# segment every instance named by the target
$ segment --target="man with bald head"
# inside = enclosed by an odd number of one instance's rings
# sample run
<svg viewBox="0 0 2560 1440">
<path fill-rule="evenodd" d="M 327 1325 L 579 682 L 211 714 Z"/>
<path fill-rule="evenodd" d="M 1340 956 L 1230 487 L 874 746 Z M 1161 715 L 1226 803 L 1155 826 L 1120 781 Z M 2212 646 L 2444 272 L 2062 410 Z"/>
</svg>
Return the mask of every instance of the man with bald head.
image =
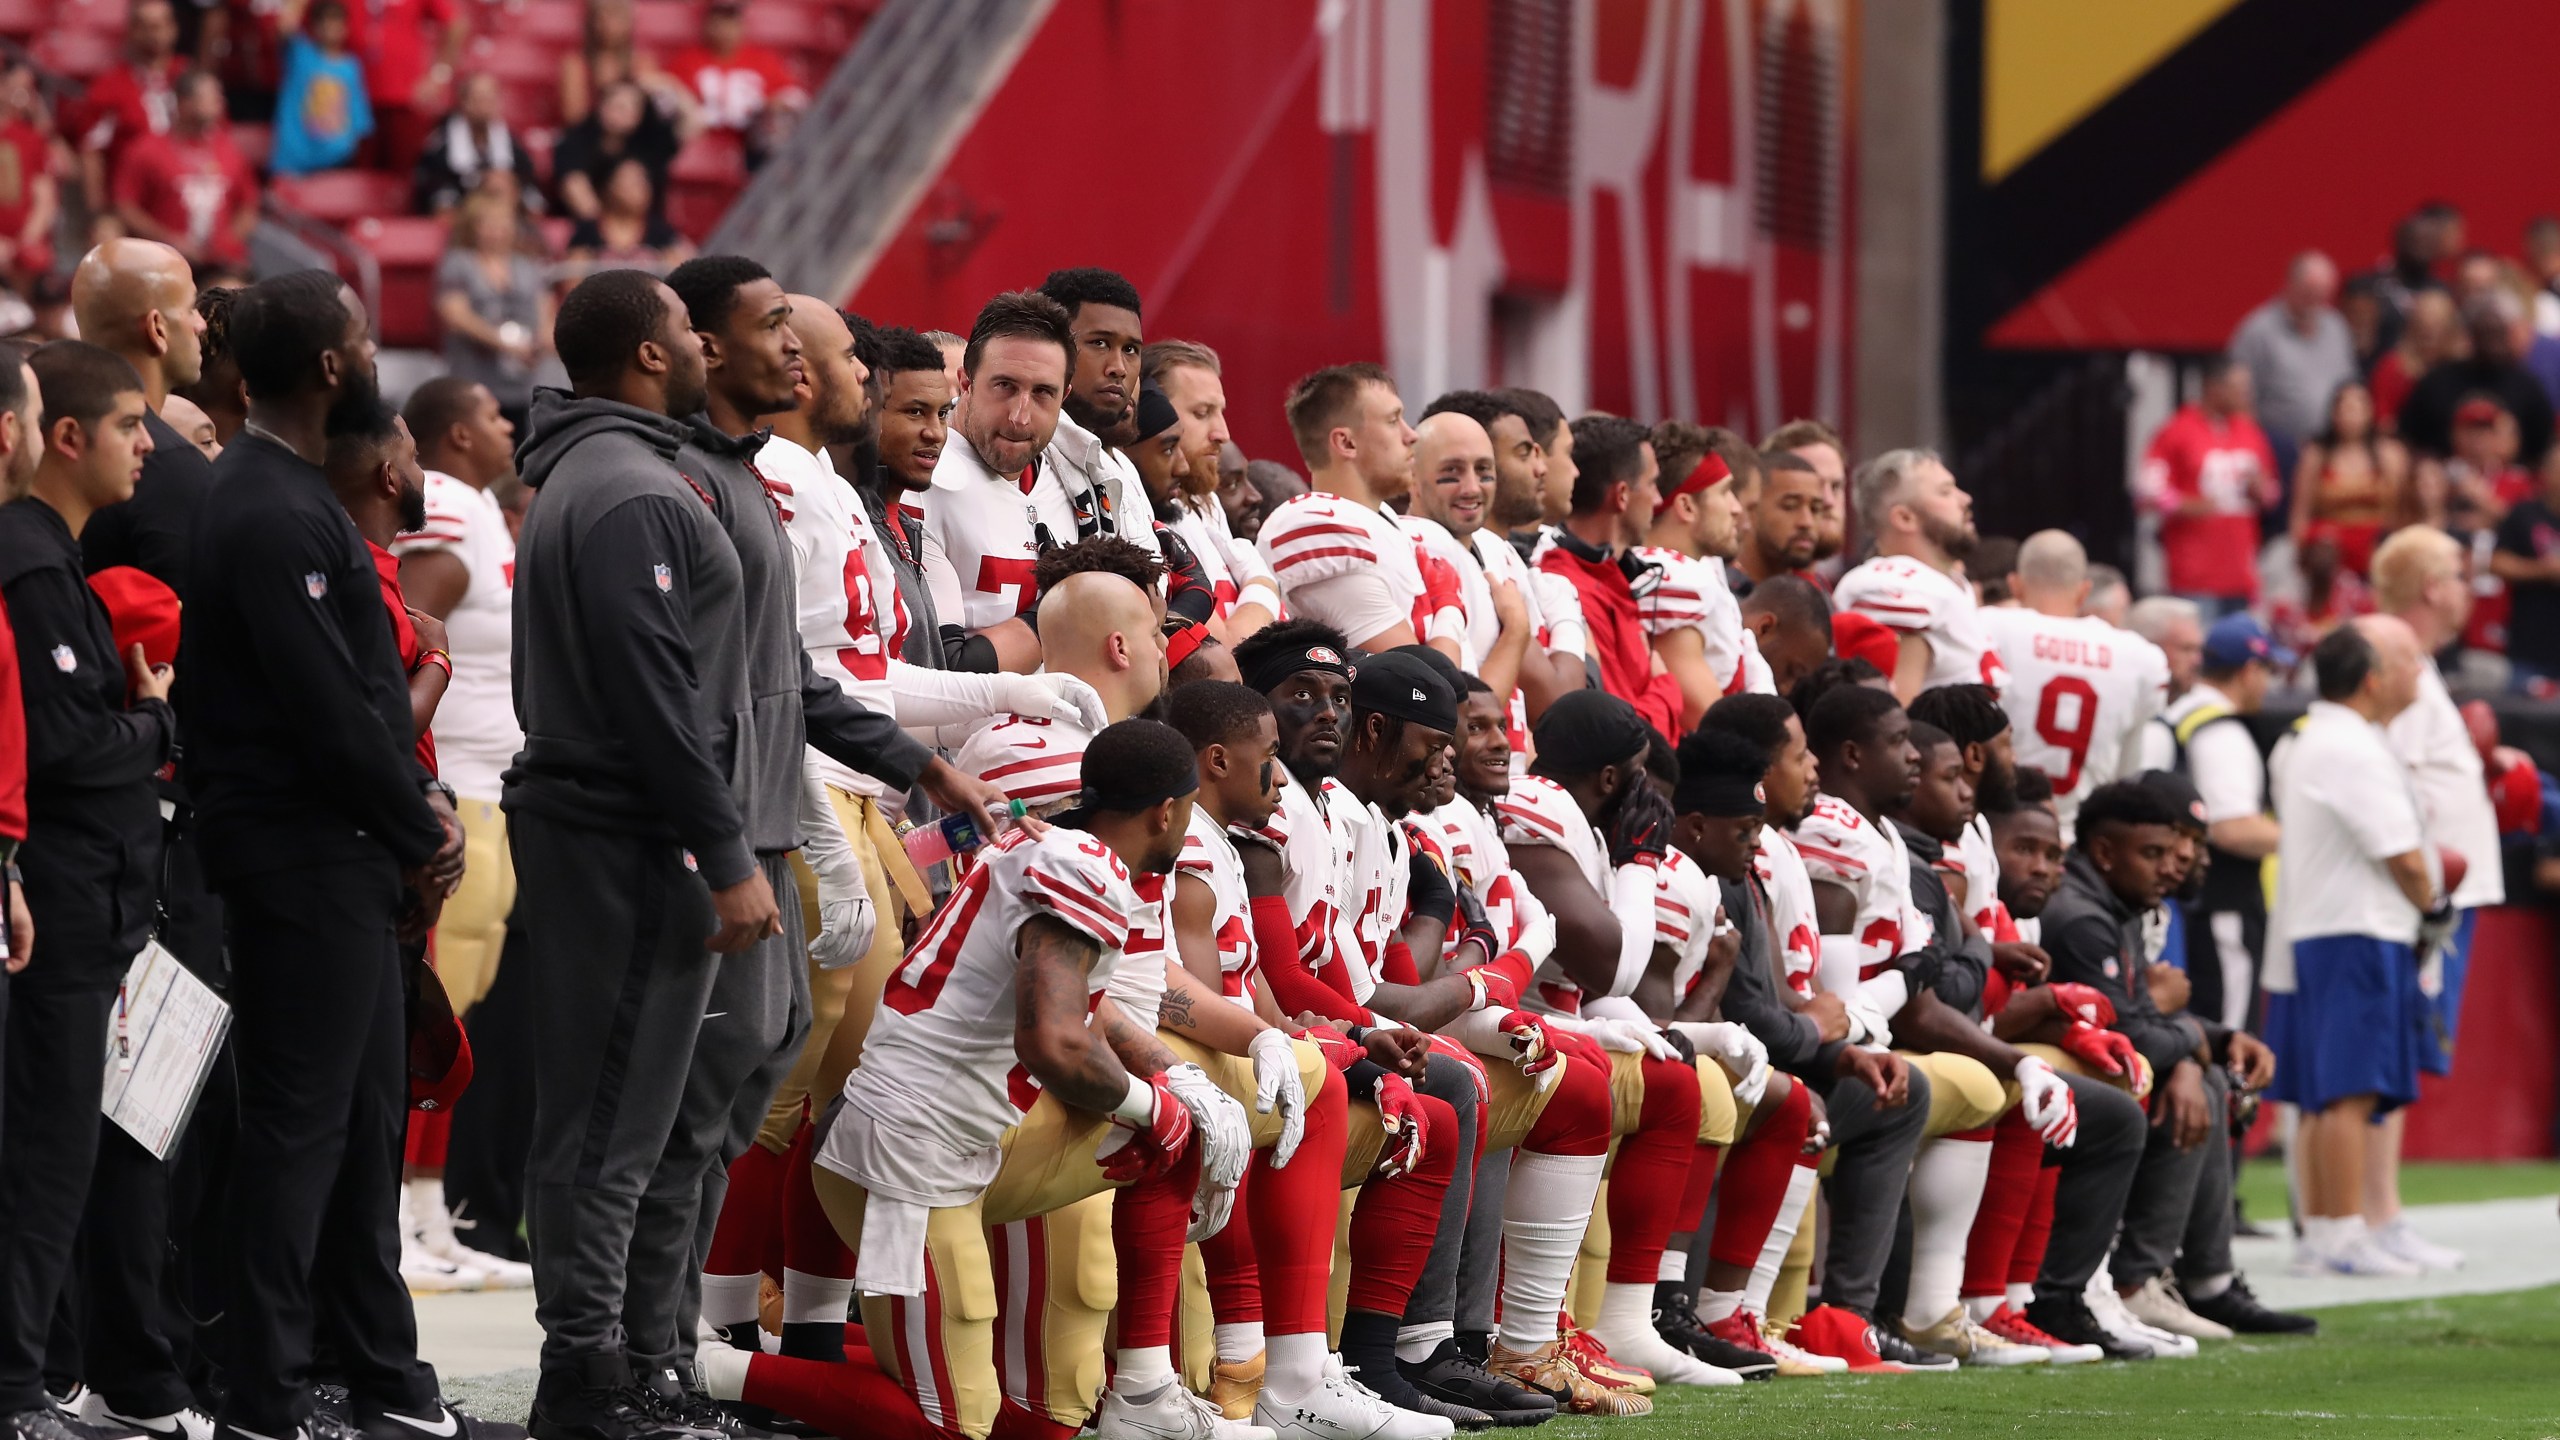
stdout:
<svg viewBox="0 0 2560 1440">
<path fill-rule="evenodd" d="M 2269 995 L 2265 1034 L 2278 1059 L 2271 1096 L 2299 1105 L 2303 1116 L 2298 1160 L 2304 1215 L 2295 1268 L 2355 1275 L 2411 1275 L 2461 1259 L 2416 1235 L 2391 1201 L 2396 1197 L 2396 1157 L 2371 1148 L 2385 1142 L 2376 1121 L 2416 1099 L 2432 986 L 2458 918 L 2442 853 L 2427 844 L 2421 807 L 2406 767 L 2392 750 L 2385 729 L 2417 700 L 2424 656 L 2417 634 L 2398 617 L 2368 616 L 2330 632 L 2312 651 L 2318 697 L 2277 763 L 2276 803 L 2282 830 L 2273 923 L 2291 944 L 2270 947 L 2263 984 Z"/>
<path fill-rule="evenodd" d="M 2358 375 L 2356 351 L 2348 325 L 2334 305 L 2339 279 L 2335 264 L 2322 252 L 2310 249 L 2295 256 L 2288 266 L 2282 290 L 2244 317 L 2230 339 L 2229 354 L 2252 375 L 2258 422 L 2276 452 L 2280 475 L 2289 475 L 2301 442 L 2326 428 L 2330 403 L 2339 386 Z"/>
<path fill-rule="evenodd" d="M 1477 419 L 1456 409 L 1445 409 L 1424 418 L 1416 427 L 1412 511 L 1401 523 L 1417 538 L 1421 555 L 1456 579 L 1463 626 L 1455 635 L 1422 637 L 1445 654 L 1454 641 L 1459 668 L 1479 676 L 1505 702 L 1523 685 L 1543 698 L 1554 691 L 1548 655 L 1535 641 L 1540 624 L 1527 587 L 1508 574 L 1491 570 L 1475 540 L 1490 520 L 1498 486 L 1497 456 L 1488 429 Z"/>
<path fill-rule="evenodd" d="M 145 386 L 146 426 L 154 445 L 132 499 L 98 512 L 81 536 L 85 564 L 91 572 L 121 564 L 141 568 L 186 598 L 188 536 L 214 477 L 210 460 L 159 414 L 171 391 L 193 385 L 200 379 L 205 319 L 195 308 L 196 288 L 190 264 L 177 249 L 154 241 L 114 239 L 88 252 L 73 274 L 72 303 L 82 338 L 115 352 L 133 366 Z"/>
<path fill-rule="evenodd" d="M 2092 585 L 2091 568 L 2081 542 L 2066 531 L 2048 530 L 2033 534 L 2021 545 L 2014 575 L 2015 606 L 1982 608 L 1977 615 L 2012 677 L 2000 692 L 2018 765 L 2041 770 L 2051 782 L 2066 844 L 2081 802 L 2100 785 L 2141 773 L 2143 730 L 2165 705 L 2170 672 L 2166 655 L 2143 637 L 2081 612 Z"/>
<path fill-rule="evenodd" d="M 1075 676 L 1098 694 L 1107 724 L 1149 711 L 1164 689 L 1169 666 L 1155 605 L 1147 594 L 1122 576 L 1099 572 L 1073 573 L 1045 588 L 1038 610 L 1043 666 L 1049 673 Z M 1018 714 L 1002 716 L 967 740 L 953 759 L 958 768 L 1002 786 L 1008 796 L 1036 811 L 1055 808 L 1076 796 L 1082 754 L 1097 729 L 1081 721 Z"/>
</svg>

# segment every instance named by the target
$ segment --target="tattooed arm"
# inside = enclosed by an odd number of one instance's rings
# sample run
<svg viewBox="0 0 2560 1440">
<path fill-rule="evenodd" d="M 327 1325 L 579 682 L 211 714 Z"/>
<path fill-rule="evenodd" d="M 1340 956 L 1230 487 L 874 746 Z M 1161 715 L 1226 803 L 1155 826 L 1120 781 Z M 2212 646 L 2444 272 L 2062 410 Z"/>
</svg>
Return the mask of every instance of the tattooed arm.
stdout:
<svg viewBox="0 0 2560 1440">
<path fill-rule="evenodd" d="M 1088 979 L 1101 954 L 1099 944 L 1085 934 L 1047 916 L 1034 916 L 1018 933 L 1016 1049 L 1019 1060 L 1049 1093 L 1071 1106 L 1107 1113 L 1121 1105 L 1129 1093 L 1130 1074 L 1154 1074 L 1173 1062 L 1149 1036 L 1147 1043 L 1163 1059 L 1146 1067 L 1123 1063 L 1101 1027 L 1087 1025 Z M 1105 1000 L 1102 1012 L 1118 1017 L 1120 1013 Z"/>
<path fill-rule="evenodd" d="M 1204 985 L 1184 967 L 1167 960 L 1167 986 L 1159 1014 L 1159 1026 L 1222 1054 L 1245 1056 L 1256 1034 L 1274 1027 L 1241 1004 Z"/>
<path fill-rule="evenodd" d="M 1095 1027 L 1103 1040 L 1130 1074 L 1144 1076 L 1156 1075 L 1182 1062 L 1154 1036 L 1154 1026 L 1141 1023 L 1113 1000 L 1105 998 L 1098 1002 L 1094 1015 Z"/>
</svg>

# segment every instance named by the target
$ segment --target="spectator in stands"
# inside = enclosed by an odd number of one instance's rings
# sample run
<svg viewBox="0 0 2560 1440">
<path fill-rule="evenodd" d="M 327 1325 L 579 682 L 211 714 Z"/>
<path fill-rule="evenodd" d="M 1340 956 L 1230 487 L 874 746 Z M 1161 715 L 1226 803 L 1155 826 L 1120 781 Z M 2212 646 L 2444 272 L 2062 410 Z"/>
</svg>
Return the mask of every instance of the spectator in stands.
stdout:
<svg viewBox="0 0 2560 1440">
<path fill-rule="evenodd" d="M 2422 291 L 2410 300 L 2405 321 L 2399 326 L 2394 343 L 2374 362 L 2370 373 L 2380 428 L 2387 434 L 2397 434 L 2400 410 L 2419 378 L 2442 363 L 2464 356 L 2466 343 L 2450 293 L 2439 288 Z"/>
<path fill-rule="evenodd" d="M 2370 275 L 2357 275 L 2347 280 L 2340 290 L 2337 309 L 2348 328 L 2359 374 L 2366 374 L 2385 351 L 2383 340 L 2386 309 Z"/>
<path fill-rule="evenodd" d="M 2207 362 L 2200 399 L 2181 408 L 2153 438 L 2137 483 L 2138 501 L 2162 514 L 2161 540 L 2166 556 L 2169 589 L 2193 599 L 2212 616 L 2245 609 L 2257 598 L 2257 558 L 2260 541 L 2259 511 L 2278 503 L 2280 488 L 2268 443 L 2252 417 L 2251 373 L 2227 354 Z"/>
<path fill-rule="evenodd" d="M 2331 394 L 2324 419 L 2303 447 L 2295 470 L 2289 534 L 2298 554 L 2316 536 L 2333 540 L 2345 569 L 2359 576 L 2367 573 L 2372 551 L 2382 532 L 2402 519 L 2409 497 L 2410 466 L 2406 446 L 2379 431 L 2373 392 L 2365 383 L 2351 376 Z"/>
<path fill-rule="evenodd" d="M 115 173 L 142 137 L 170 131 L 177 113 L 179 81 L 186 62 L 176 52 L 178 28 L 170 0 L 137 0 L 127 17 L 125 62 L 91 79 L 84 99 L 64 127 L 80 149 L 83 181 L 90 213 L 103 213 L 108 207 Z"/>
<path fill-rule="evenodd" d="M 666 220 L 656 202 L 656 193 L 648 167 L 636 158 L 625 158 L 615 165 L 601 197 L 602 208 L 596 216 L 578 220 L 568 242 L 569 259 L 581 269 L 630 268 L 661 275 L 691 256 L 693 247 Z"/>
<path fill-rule="evenodd" d="M 678 52 L 670 64 L 674 76 L 691 89 L 706 128 L 731 132 L 743 142 L 750 167 L 758 164 L 786 137 L 790 126 L 808 102 L 808 92 L 779 53 L 744 41 L 743 0 L 713 0 L 704 14 L 701 41 Z"/>
<path fill-rule="evenodd" d="M 517 250 L 514 217 L 487 196 L 473 196 L 455 212 L 448 247 L 437 271 L 437 310 L 445 332 L 444 355 L 449 374 L 487 386 L 511 422 L 521 424 L 530 401 L 535 366 L 552 348 L 552 301 L 544 269 Z"/>
<path fill-rule="evenodd" d="M 2235 330 L 2229 347 L 2234 357 L 2250 371 L 2257 400 L 2257 418 L 2276 455 L 2278 474 L 2288 474 L 2304 442 L 2325 428 L 2328 407 L 2338 388 L 2358 374 L 2352 335 L 2333 303 L 2338 287 L 2337 269 L 2326 255 L 2312 249 L 2293 258 L 2282 291 L 2250 313 Z"/>
<path fill-rule="evenodd" d="M 414 169 L 415 207 L 422 212 L 444 217 L 493 170 L 514 176 L 519 194 L 526 203 L 538 206 L 542 202 L 533 157 L 503 117 L 501 88 L 493 74 L 475 72 L 463 82 L 454 109 L 428 134 Z"/>
<path fill-rule="evenodd" d="M 276 175 L 297 175 L 350 164 L 360 143 L 373 132 L 374 120 L 362 62 L 348 47 L 349 15 L 342 0 L 317 0 L 306 9 L 296 0 L 287 0 L 277 19 L 285 38 L 285 56 L 268 165 Z"/>
<path fill-rule="evenodd" d="M 257 178 L 229 136 L 222 83 L 208 71 L 190 71 L 177 84 L 177 114 L 165 133 L 143 135 L 118 156 L 114 186 L 116 215 L 130 234 L 173 245 L 199 273 L 214 268 L 238 270 L 250 264 L 250 239 L 260 221 L 260 188 Z"/>
<path fill-rule="evenodd" d="M 632 0 L 590 0 L 586 10 L 583 41 L 579 49 L 562 57 L 559 84 L 559 114 L 564 125 L 573 126 L 588 118 L 603 93 L 622 81 L 636 81 L 664 105 L 684 88 L 659 67 L 654 57 L 637 47 Z"/>
<path fill-rule="evenodd" d="M 42 122 L 45 116 L 33 69 L 20 59 L 0 70 L 0 284 L 22 291 L 53 266 L 53 233 L 59 214 L 59 198 L 52 170 L 51 139 Z"/>
<path fill-rule="evenodd" d="M 368 0 L 350 16 L 359 22 L 350 47 L 363 59 L 365 83 L 373 104 L 376 124 L 375 165 L 398 174 L 416 165 L 431 129 L 450 106 L 455 78 L 469 32 L 466 16 L 476 5 L 456 5 L 453 0 Z"/>
<path fill-rule="evenodd" d="M 555 192 L 564 212 L 575 220 L 593 219 L 603 213 L 602 191 L 610 183 L 613 170 L 625 159 L 637 160 L 645 167 L 660 212 L 671 162 L 682 143 L 675 127 L 653 108 L 639 83 L 624 80 L 607 88 L 591 114 L 565 130 L 553 157 Z"/>
<path fill-rule="evenodd" d="M 2475 298 L 2462 312 L 2471 350 L 2467 358 L 2441 361 L 2420 378 L 2399 410 L 2400 437 L 2421 457 L 2445 458 L 2453 453 L 2455 411 L 2475 394 L 2494 397 L 2516 420 L 2520 443 L 2519 458 L 2529 467 L 2538 466 L 2553 439 L 2553 406 L 2538 380 L 2520 362 L 2528 332 L 2523 306 L 2510 291 L 2496 287 Z"/>
<path fill-rule="evenodd" d="M 2510 608 L 2508 654 L 2514 690 L 2548 696 L 2560 688 L 2560 459 L 2547 458 L 2539 468 L 2539 491 L 2510 508 L 2497 528 L 2494 548 L 2487 561 L 2491 574 L 2506 585 Z"/>
</svg>

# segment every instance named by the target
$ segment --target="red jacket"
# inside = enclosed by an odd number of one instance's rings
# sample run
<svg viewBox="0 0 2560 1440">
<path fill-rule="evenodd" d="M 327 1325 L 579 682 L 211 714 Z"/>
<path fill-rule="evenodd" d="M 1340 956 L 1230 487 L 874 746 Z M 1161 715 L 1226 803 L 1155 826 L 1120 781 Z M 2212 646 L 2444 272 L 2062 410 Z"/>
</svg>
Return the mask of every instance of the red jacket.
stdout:
<svg viewBox="0 0 2560 1440">
<path fill-rule="evenodd" d="M 1675 743 L 1682 735 L 1683 697 L 1674 676 L 1653 671 L 1653 652 L 1642 627 L 1635 595 L 1616 555 L 1594 555 L 1587 546 L 1567 533 L 1559 532 L 1556 543 L 1540 558 L 1540 568 L 1568 579 L 1580 597 L 1592 652 L 1598 660 L 1605 689 L 1632 702 L 1640 716 Z"/>
</svg>

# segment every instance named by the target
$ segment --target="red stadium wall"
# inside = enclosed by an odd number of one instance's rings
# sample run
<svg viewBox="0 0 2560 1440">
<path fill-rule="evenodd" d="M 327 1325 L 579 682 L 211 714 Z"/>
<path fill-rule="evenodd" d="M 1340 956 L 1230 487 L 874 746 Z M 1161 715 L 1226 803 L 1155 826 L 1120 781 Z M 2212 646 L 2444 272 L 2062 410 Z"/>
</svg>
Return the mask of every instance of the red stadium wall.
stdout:
<svg viewBox="0 0 2560 1440">
<path fill-rule="evenodd" d="M 1534 383 L 1575 407 L 1765 427 L 1794 414 L 1844 415 L 1852 278 L 1843 238 L 1850 233 L 1856 0 L 1272 0 L 1206 6 L 1186 0 L 1060 0 L 850 300 L 874 320 L 964 332 L 983 299 L 1068 264 L 1114 267 L 1140 287 L 1150 336 L 1196 338 L 1221 352 L 1237 439 L 1255 456 L 1293 459 L 1278 401 L 1293 378 L 1330 362 L 1379 359 L 1394 368 L 1413 408 L 1453 385 Z M 1761 154 L 1784 162 L 1760 185 Z"/>
<path fill-rule="evenodd" d="M 2560 924 L 2546 908 L 2502 906 L 2483 911 L 2478 921 L 2457 1034 L 2455 1063 L 2450 1076 L 2422 1078 L 2420 1102 L 2410 1110 L 2405 1152 L 2409 1159 L 2502 1160 L 2554 1155 L 2555 1130 L 2560 1128 L 2560 964 Z"/>
</svg>

